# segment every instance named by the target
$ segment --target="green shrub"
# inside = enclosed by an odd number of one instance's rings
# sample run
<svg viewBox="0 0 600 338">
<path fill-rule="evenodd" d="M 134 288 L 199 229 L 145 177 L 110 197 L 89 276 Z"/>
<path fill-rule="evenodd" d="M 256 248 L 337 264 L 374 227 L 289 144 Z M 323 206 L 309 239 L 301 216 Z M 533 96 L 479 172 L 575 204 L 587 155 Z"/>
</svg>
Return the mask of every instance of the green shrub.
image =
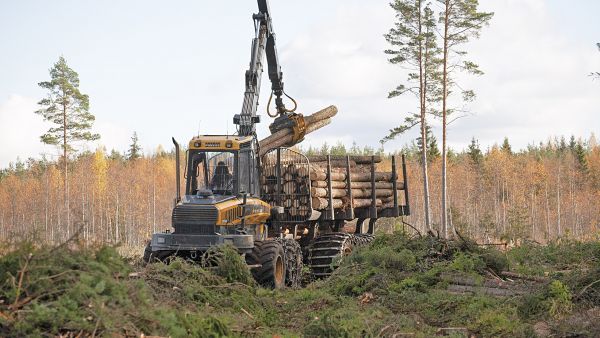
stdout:
<svg viewBox="0 0 600 338">
<path fill-rule="evenodd" d="M 341 325 L 339 324 L 340 320 L 338 319 L 332 319 L 330 315 L 326 315 L 321 318 L 319 318 L 310 322 L 306 326 L 304 330 L 304 335 L 307 337 L 325 337 L 330 338 L 345 337 L 349 337 L 351 336 L 349 331 Z"/>
<path fill-rule="evenodd" d="M 570 291 L 567 286 L 560 281 L 556 280 L 551 282 L 548 288 L 548 298 L 546 301 L 548 305 L 548 309 L 549 315 L 555 318 L 560 318 L 565 315 L 570 314 L 573 308 L 572 295 Z"/>
<path fill-rule="evenodd" d="M 467 272 L 481 272 L 486 268 L 486 263 L 477 255 L 475 255 L 468 253 L 459 252 L 454 255 L 454 258 L 451 263 L 449 267 L 454 271 Z"/>
</svg>

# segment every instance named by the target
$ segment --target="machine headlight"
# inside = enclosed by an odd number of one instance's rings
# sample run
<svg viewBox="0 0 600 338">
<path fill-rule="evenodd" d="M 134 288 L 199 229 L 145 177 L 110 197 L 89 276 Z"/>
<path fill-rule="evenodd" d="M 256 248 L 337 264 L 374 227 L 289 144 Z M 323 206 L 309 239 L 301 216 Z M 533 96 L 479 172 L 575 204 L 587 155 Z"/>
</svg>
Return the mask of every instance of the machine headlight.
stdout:
<svg viewBox="0 0 600 338">
<path fill-rule="evenodd" d="M 165 242 L 165 238 L 163 237 L 158 237 L 157 239 L 157 243 L 162 244 L 166 243 Z"/>
</svg>

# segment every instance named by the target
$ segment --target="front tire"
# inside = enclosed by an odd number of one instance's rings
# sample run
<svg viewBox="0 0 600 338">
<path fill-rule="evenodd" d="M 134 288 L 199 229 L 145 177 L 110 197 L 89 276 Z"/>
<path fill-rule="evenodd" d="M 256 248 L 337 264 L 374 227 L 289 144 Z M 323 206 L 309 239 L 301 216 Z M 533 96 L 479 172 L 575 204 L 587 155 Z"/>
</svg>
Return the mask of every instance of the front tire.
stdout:
<svg viewBox="0 0 600 338">
<path fill-rule="evenodd" d="M 147 244 L 147 245 L 144 250 L 143 256 L 143 260 L 144 264 L 147 264 L 151 262 L 154 256 L 152 252 L 151 244 L 150 240 Z"/>
<path fill-rule="evenodd" d="M 252 273 L 255 280 L 262 286 L 276 289 L 280 289 L 285 286 L 286 274 L 286 265 L 284 251 L 283 247 L 280 242 L 269 240 L 265 241 L 255 241 L 253 251 L 245 256 L 247 264 L 257 266 L 252 269 Z"/>
</svg>

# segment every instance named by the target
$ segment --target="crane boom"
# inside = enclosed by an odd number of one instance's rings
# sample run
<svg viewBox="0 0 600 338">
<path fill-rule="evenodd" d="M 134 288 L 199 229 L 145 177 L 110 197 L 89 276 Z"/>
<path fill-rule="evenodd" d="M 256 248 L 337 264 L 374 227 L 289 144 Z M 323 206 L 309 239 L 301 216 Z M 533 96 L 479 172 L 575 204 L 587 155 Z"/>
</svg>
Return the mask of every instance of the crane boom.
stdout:
<svg viewBox="0 0 600 338">
<path fill-rule="evenodd" d="M 266 54 L 269 78 L 271 82 L 272 95 L 275 95 L 276 115 L 284 115 L 287 111 L 283 102 L 284 89 L 283 76 L 279 62 L 276 46 L 276 39 L 273 27 L 268 0 L 258 0 L 259 13 L 253 15 L 255 30 L 255 36 L 252 42 L 251 58 L 249 68 L 245 74 L 245 90 L 243 104 L 241 113 L 234 116 L 234 124 L 239 125 L 238 135 L 243 136 L 255 136 L 256 128 L 255 124 L 260 122 L 260 118 L 257 113 L 263 67 L 264 54 Z"/>
</svg>

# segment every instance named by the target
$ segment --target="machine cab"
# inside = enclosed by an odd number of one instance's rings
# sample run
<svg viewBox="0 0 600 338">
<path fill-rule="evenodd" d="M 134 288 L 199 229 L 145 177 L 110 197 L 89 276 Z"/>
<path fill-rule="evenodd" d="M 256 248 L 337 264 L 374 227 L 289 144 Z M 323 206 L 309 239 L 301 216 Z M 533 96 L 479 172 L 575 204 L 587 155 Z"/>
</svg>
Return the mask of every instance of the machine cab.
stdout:
<svg viewBox="0 0 600 338">
<path fill-rule="evenodd" d="M 233 196 L 237 196 L 242 193 L 247 193 L 251 196 L 258 196 L 258 175 L 254 147 L 254 141 L 253 137 L 229 136 L 197 136 L 190 141 L 187 153 L 186 180 L 186 187 L 185 194 L 194 196 L 214 196 L 217 201 Z"/>
</svg>

